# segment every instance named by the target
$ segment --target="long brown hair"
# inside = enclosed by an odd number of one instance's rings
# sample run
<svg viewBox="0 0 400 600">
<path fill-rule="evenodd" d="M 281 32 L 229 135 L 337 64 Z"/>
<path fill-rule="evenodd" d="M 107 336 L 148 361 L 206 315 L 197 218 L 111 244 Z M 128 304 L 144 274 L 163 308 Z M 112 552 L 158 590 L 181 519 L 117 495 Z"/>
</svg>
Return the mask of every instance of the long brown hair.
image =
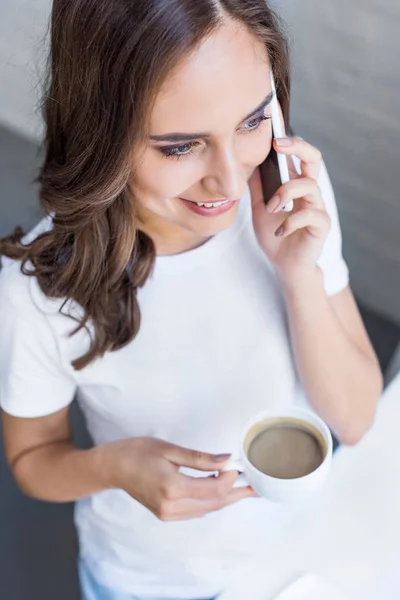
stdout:
<svg viewBox="0 0 400 600">
<path fill-rule="evenodd" d="M 22 245 L 23 232 L 17 227 L 14 234 L 0 241 L 0 253 L 21 261 L 22 273 L 36 277 L 42 291 L 49 297 L 76 301 L 84 311 L 72 334 L 91 323 L 93 334 L 88 352 L 71 363 L 80 370 L 107 351 L 118 350 L 136 337 L 140 326 L 140 312 L 136 294 L 138 288 L 144 285 L 152 270 L 155 259 L 155 247 L 152 239 L 137 227 L 134 198 L 128 182 L 136 175 L 132 151 L 145 138 L 149 114 L 160 86 L 173 67 L 229 16 L 244 25 L 265 43 L 276 81 L 278 98 L 288 127 L 289 105 L 289 67 L 287 47 L 278 19 L 265 0 L 54 0 L 51 19 L 51 43 L 43 105 L 46 132 L 44 142 L 45 155 L 39 176 L 41 205 L 53 222 L 52 229 L 26 245 Z M 263 167 L 263 181 L 276 186 L 276 169 L 272 156 Z"/>
</svg>

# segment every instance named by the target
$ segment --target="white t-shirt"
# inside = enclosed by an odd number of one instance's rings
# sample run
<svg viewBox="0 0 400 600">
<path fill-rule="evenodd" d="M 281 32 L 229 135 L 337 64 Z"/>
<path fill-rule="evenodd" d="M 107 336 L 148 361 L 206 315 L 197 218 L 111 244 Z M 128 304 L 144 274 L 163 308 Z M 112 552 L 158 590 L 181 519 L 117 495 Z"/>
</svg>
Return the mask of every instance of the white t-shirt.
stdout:
<svg viewBox="0 0 400 600">
<path fill-rule="evenodd" d="M 186 447 L 213 453 L 237 453 L 239 434 L 249 418 L 267 407 L 289 405 L 297 400 L 299 387 L 290 344 L 283 297 L 272 266 L 258 244 L 252 226 L 250 197 L 247 189 L 233 225 L 198 248 L 179 255 L 157 257 L 154 272 L 138 295 L 141 312 L 141 327 L 137 338 L 121 350 L 109 353 L 81 371 L 74 371 L 70 363 L 88 349 L 87 333 L 82 331 L 69 339 L 68 334 L 77 323 L 58 312 L 62 301 L 45 298 L 35 278 L 20 274 L 20 263 L 4 258 L 0 279 L 0 402 L 5 411 L 18 417 L 39 417 L 59 410 L 71 403 L 76 394 L 95 444 L 136 436 L 152 436 Z M 189 598 L 211 597 L 225 588 L 239 565 L 257 555 L 285 515 L 285 509 L 261 499 L 248 499 L 200 519 L 178 522 L 161 522 L 147 509 L 121 490 L 109 490 L 77 501 L 75 513 L 81 551 L 99 581 L 114 590 L 139 596 Z M 336 294 L 348 285 L 348 271 L 341 252 L 341 237 L 334 195 L 324 166 L 319 181 L 332 224 L 320 261 L 327 294 Z M 30 234 L 30 239 L 52 225 L 46 218 Z M 62 311 L 80 311 L 78 307 L 69 302 Z"/>
</svg>

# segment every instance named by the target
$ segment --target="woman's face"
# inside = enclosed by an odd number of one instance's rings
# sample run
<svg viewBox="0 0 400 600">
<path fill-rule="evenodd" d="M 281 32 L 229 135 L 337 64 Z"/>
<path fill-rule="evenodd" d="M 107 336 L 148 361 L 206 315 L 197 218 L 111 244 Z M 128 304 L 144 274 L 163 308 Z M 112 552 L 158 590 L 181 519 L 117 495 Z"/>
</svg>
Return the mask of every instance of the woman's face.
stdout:
<svg viewBox="0 0 400 600">
<path fill-rule="evenodd" d="M 150 136 L 144 148 L 138 149 L 140 157 L 133 188 L 137 202 L 140 227 L 153 238 L 158 254 L 172 254 L 182 252 L 200 245 L 213 235 L 229 227 L 235 219 L 240 198 L 244 195 L 247 181 L 257 165 L 263 162 L 270 152 L 272 137 L 270 121 L 263 118 L 270 115 L 268 106 L 271 92 L 268 57 L 264 46 L 247 31 L 229 20 L 224 26 L 211 36 L 168 77 L 157 96 L 150 118 Z M 216 208 L 198 207 L 197 203 L 226 202 L 230 203 Z"/>
</svg>

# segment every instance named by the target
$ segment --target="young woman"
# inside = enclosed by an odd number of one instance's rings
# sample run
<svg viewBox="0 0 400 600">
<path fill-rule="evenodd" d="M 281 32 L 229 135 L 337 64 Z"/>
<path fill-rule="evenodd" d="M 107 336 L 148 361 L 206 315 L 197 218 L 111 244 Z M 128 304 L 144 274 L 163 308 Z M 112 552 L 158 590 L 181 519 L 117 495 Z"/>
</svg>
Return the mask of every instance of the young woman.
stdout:
<svg viewBox="0 0 400 600">
<path fill-rule="evenodd" d="M 306 399 L 345 444 L 355 444 L 371 426 L 382 383 L 379 367 L 350 291 L 333 191 L 319 151 L 301 138 L 272 141 L 269 105 L 271 99 L 270 68 L 275 76 L 282 113 L 288 127 L 289 82 L 286 46 L 272 11 L 263 0 L 54 0 L 48 85 L 45 97 L 46 152 L 39 179 L 45 219 L 23 239 L 20 231 L 0 243 L 3 256 L 0 287 L 0 393 L 7 458 L 21 490 L 35 498 L 55 502 L 76 501 L 76 520 L 80 544 L 80 569 L 84 599 L 206 599 L 225 589 L 238 566 L 257 557 L 271 534 L 277 511 L 248 488 L 233 488 L 237 473 L 229 470 L 215 477 L 235 450 L 245 421 L 260 410 Z M 68 416 L 70 403 L 76 395 L 95 445 L 91 450 L 79 450 L 72 442 Z M 278 187 L 274 151 L 297 157 L 300 176 L 293 170 L 291 183 Z M 296 206 L 291 214 L 279 210 L 292 198 Z M 258 168 L 262 164 L 264 191 Z"/>
</svg>

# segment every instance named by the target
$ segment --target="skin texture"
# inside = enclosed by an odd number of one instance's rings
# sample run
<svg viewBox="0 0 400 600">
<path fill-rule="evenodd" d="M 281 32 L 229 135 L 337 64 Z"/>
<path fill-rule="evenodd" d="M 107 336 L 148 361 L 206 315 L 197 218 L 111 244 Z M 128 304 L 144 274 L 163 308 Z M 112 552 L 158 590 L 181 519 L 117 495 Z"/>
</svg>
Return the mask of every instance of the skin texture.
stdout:
<svg viewBox="0 0 400 600">
<path fill-rule="evenodd" d="M 350 288 L 332 297 L 327 297 L 324 291 L 322 273 L 316 265 L 331 225 L 316 181 L 321 161 L 321 153 L 305 141 L 292 139 L 289 146 L 275 146 L 277 151 L 298 156 L 302 164 L 302 174 L 299 178 L 292 170 L 292 180 L 277 191 L 277 198 L 264 205 L 258 168 L 271 150 L 271 122 L 253 117 L 243 120 L 270 93 L 269 66 L 265 50 L 250 34 L 231 21 L 212 35 L 168 77 L 155 101 L 151 117 L 150 134 L 208 132 L 210 136 L 197 138 L 192 154 L 176 159 L 163 156 L 160 149 L 173 143 L 151 141 L 137 150 L 140 164 L 132 184 L 141 228 L 153 238 L 158 255 L 180 253 L 199 246 L 232 224 L 237 213 L 238 203 L 227 213 L 214 217 L 204 217 L 194 214 L 179 201 L 179 197 L 194 201 L 240 200 L 249 180 L 252 200 L 253 225 L 260 246 L 275 266 L 286 302 L 291 341 L 301 382 L 312 405 L 344 443 L 356 444 L 371 426 L 382 385 L 382 379 L 376 357 L 364 328 Z M 72 443 L 67 408 L 57 413 L 36 419 L 22 419 L 3 414 L 5 448 L 10 465 L 22 489 L 33 497 L 61 502 L 73 500 L 108 488 L 122 488 L 163 520 L 191 519 L 255 495 L 251 488 L 232 489 L 237 472 L 224 472 L 217 478 L 209 477 L 193 480 L 179 473 L 179 465 L 206 471 L 222 470 L 227 457 L 218 458 L 153 439 L 139 438 L 104 444 L 91 450 L 78 450 Z M 294 199 L 294 210 L 290 215 L 278 211 L 290 199 Z M 174 142 L 181 154 L 187 154 L 187 144 Z M 269 107 L 257 114 L 269 115 Z"/>
</svg>

